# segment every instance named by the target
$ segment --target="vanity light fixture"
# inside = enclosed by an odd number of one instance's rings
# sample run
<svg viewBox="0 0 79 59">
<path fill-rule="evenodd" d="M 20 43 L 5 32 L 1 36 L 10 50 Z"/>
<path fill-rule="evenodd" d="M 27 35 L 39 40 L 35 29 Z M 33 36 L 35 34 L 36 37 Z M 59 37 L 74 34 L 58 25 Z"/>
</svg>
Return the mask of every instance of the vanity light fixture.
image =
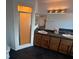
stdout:
<svg viewBox="0 0 79 59">
<path fill-rule="evenodd" d="M 48 10 L 48 13 L 51 13 L 49 14 L 54 13 L 66 13 L 67 11 L 67 9 L 54 9 L 52 10 Z"/>
</svg>

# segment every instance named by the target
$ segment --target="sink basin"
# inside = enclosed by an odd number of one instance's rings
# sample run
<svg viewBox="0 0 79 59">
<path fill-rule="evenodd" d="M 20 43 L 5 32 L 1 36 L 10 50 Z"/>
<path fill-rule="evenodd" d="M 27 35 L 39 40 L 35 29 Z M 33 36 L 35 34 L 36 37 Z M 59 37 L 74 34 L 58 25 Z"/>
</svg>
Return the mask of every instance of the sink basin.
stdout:
<svg viewBox="0 0 79 59">
<path fill-rule="evenodd" d="M 73 39 L 73 35 L 69 34 L 62 34 L 62 36 Z"/>
<path fill-rule="evenodd" d="M 47 34 L 49 33 L 43 30 L 39 30 L 41 31 L 39 31 L 37 32 L 43 34 Z"/>
</svg>

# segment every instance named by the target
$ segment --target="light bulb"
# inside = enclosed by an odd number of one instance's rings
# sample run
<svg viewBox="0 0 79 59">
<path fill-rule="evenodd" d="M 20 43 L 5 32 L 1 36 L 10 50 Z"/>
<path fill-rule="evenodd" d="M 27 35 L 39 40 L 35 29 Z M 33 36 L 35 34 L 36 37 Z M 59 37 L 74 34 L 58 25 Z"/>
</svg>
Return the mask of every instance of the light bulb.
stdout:
<svg viewBox="0 0 79 59">
<path fill-rule="evenodd" d="M 61 13 L 64 13 L 66 11 L 62 10 Z"/>
<path fill-rule="evenodd" d="M 55 12 L 56 13 L 58 13 L 57 9 Z"/>
</svg>

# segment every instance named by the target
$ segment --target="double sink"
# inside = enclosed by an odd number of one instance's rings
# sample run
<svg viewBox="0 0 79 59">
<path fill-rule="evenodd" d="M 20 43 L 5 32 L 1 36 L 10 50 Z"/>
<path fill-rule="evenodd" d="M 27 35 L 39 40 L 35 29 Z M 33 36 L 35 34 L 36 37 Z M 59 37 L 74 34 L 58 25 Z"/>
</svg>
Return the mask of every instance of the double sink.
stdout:
<svg viewBox="0 0 79 59">
<path fill-rule="evenodd" d="M 73 39 L 73 35 L 69 34 L 62 34 L 63 37 L 64 35 L 64 37 Z M 42 30 L 38 30 L 38 33 L 44 34 L 48 34 L 48 31 Z"/>
</svg>

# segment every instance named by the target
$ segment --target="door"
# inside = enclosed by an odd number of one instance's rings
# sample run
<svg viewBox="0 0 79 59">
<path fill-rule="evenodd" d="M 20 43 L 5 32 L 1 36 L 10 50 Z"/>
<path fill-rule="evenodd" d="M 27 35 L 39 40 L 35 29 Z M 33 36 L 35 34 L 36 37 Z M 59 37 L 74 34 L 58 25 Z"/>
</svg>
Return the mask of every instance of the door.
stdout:
<svg viewBox="0 0 79 59">
<path fill-rule="evenodd" d="M 52 50 L 57 51 L 58 49 L 59 44 L 60 42 L 60 38 L 58 37 L 51 37 L 50 43 L 50 47 L 48 47 Z"/>
<path fill-rule="evenodd" d="M 42 35 L 41 47 L 45 48 L 49 48 L 49 41 L 50 39 L 48 35 Z"/>
<path fill-rule="evenodd" d="M 68 54 L 69 53 L 72 46 L 72 40 L 67 40 L 69 39 L 62 38 L 60 44 L 59 48 L 59 52 L 66 54 Z"/>
<path fill-rule="evenodd" d="M 41 42 L 42 36 L 41 34 L 35 33 L 34 44 L 34 45 L 39 46 L 41 46 Z"/>
<path fill-rule="evenodd" d="M 20 18 L 19 22 L 20 21 L 19 36 L 21 37 L 19 37 L 20 39 L 20 45 L 27 44 L 27 43 L 31 43 L 31 38 L 30 40 L 31 36 L 31 18 L 32 8 L 30 7 L 19 5 L 18 6 L 18 10 Z"/>
<path fill-rule="evenodd" d="M 30 43 L 30 33 L 31 27 L 30 29 L 31 25 L 30 27 L 31 21 L 31 14 L 27 13 L 20 13 L 20 44 L 22 45 L 23 44 Z"/>
</svg>

